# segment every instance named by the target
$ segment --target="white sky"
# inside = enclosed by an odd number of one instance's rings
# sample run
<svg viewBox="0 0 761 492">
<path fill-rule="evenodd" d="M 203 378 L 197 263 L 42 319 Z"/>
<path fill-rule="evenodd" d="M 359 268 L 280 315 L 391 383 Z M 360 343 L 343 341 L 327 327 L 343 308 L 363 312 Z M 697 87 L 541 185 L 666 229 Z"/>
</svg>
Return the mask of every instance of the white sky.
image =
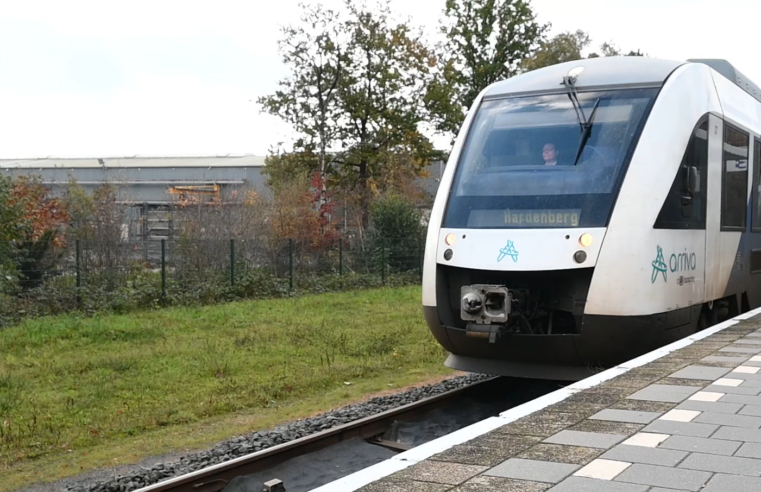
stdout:
<svg viewBox="0 0 761 492">
<path fill-rule="evenodd" d="M 273 117 L 260 114 L 255 98 L 271 93 L 286 74 L 277 51 L 278 25 L 299 22 L 298 0 L 205 1 L 133 0 L 126 2 L 3 0 L 0 5 L 0 158 L 61 157 L 265 154 L 270 147 L 287 138 L 288 128 Z M 724 0 L 720 3 L 696 0 L 532 0 L 540 21 L 553 23 L 552 34 L 567 30 L 583 29 L 592 36 L 594 48 L 607 39 L 623 50 L 638 49 L 657 58 L 726 58 L 749 77 L 761 85 L 761 66 L 753 55 L 761 14 L 761 0 Z M 445 0 L 390 0 L 395 12 L 434 35 Z M 323 0 L 323 5 L 341 7 L 341 0 Z"/>
</svg>

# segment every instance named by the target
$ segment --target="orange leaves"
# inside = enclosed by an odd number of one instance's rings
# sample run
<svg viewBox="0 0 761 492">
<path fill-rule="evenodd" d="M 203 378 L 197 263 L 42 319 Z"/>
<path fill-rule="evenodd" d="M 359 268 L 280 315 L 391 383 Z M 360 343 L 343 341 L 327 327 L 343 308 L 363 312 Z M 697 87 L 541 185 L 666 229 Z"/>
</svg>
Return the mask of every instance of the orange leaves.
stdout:
<svg viewBox="0 0 761 492">
<path fill-rule="evenodd" d="M 10 200 L 10 205 L 19 207 L 21 215 L 20 219 L 24 236 L 22 240 L 34 242 L 39 241 L 43 236 L 52 232 L 56 233 L 69 222 L 70 217 L 62 201 L 49 196 L 49 190 L 43 186 L 37 179 L 22 176 L 14 179 Z M 64 246 L 65 240 L 63 235 L 56 234 L 54 238 L 54 246 L 59 247 Z"/>
<path fill-rule="evenodd" d="M 276 195 L 272 221 L 273 231 L 276 237 L 282 239 L 291 238 L 317 249 L 332 243 L 337 234 L 334 228 L 330 226 L 328 217 L 332 210 L 332 206 L 322 181 L 316 172 L 309 183 L 299 179 L 280 187 Z"/>
</svg>

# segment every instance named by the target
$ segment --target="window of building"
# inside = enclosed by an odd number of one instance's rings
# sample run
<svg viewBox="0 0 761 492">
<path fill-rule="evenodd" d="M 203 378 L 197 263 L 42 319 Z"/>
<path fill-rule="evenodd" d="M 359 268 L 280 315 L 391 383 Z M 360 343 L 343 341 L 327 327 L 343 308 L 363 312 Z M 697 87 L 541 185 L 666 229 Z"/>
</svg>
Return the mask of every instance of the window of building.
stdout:
<svg viewBox="0 0 761 492">
<path fill-rule="evenodd" d="M 744 230 L 746 225 L 747 201 L 747 178 L 749 151 L 749 135 L 729 124 L 725 124 L 723 159 L 723 177 L 721 219 L 721 230 Z"/>
<path fill-rule="evenodd" d="M 706 200 L 708 149 L 708 118 L 706 115 L 697 125 L 688 144 L 686 151 L 671 188 L 655 223 L 655 228 L 664 229 L 704 229 L 706 221 Z"/>
</svg>

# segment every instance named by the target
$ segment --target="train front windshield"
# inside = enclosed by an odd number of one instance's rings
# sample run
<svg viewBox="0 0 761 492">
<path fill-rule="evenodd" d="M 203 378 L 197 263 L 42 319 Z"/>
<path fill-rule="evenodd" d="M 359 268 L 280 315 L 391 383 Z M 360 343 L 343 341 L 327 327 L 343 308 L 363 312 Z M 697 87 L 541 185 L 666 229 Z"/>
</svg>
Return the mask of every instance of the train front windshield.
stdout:
<svg viewBox="0 0 761 492">
<path fill-rule="evenodd" d="M 484 101 L 474 119 L 459 161 L 443 224 L 447 228 L 511 228 L 602 227 L 607 223 L 628 158 L 657 92 L 654 88 L 579 93 L 580 113 L 566 94 L 504 98 Z M 582 146 L 583 122 L 592 123 L 586 141 Z"/>
</svg>

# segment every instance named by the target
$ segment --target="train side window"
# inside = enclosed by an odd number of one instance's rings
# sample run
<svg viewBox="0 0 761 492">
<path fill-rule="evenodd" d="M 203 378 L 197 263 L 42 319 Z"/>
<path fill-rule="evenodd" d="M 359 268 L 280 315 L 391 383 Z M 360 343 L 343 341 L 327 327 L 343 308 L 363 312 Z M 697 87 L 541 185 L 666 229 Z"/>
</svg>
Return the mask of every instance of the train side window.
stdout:
<svg viewBox="0 0 761 492">
<path fill-rule="evenodd" d="M 761 200 L 759 186 L 761 186 L 761 140 L 758 139 L 754 139 L 754 146 L 753 175 L 754 173 L 753 189 L 752 228 L 754 232 L 761 232 Z"/>
<path fill-rule="evenodd" d="M 697 125 L 691 137 L 681 164 L 674 179 L 672 186 L 655 223 L 654 228 L 659 229 L 705 229 L 708 149 L 708 119 L 706 115 Z"/>
<path fill-rule="evenodd" d="M 725 123 L 723 159 L 722 195 L 721 218 L 721 230 L 745 230 L 747 213 L 747 194 L 749 150 L 749 134 Z"/>
</svg>

